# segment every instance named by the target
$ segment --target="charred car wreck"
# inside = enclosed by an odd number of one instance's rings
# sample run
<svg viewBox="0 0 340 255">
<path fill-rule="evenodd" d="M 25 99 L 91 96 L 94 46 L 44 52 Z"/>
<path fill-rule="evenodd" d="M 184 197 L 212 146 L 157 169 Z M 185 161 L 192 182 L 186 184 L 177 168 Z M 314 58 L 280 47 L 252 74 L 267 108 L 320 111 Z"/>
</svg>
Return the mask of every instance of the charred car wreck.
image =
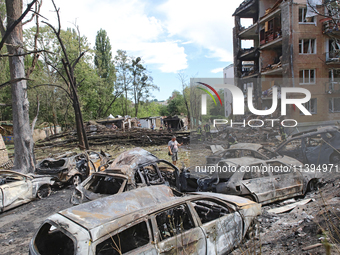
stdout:
<svg viewBox="0 0 340 255">
<path fill-rule="evenodd" d="M 181 197 L 175 197 L 171 189 L 163 185 L 142 188 L 103 198 L 67 209 L 51 216 L 44 222 L 31 240 L 29 250 L 31 255 L 82 254 L 115 255 L 128 253 L 132 254 L 224 254 L 239 244 L 247 232 L 251 230 L 255 219 L 261 212 L 261 205 L 241 197 L 211 193 L 199 193 Z"/>
<path fill-rule="evenodd" d="M 109 161 L 109 155 L 102 152 L 98 153 L 93 151 L 87 151 L 79 154 L 65 154 L 55 158 L 47 158 L 38 163 L 36 169 L 37 174 L 53 176 L 56 182 L 61 184 L 65 184 L 72 183 L 76 186 L 80 184 L 82 180 L 86 179 L 90 175 L 98 170 L 99 166 L 104 165 Z"/>
<path fill-rule="evenodd" d="M 207 157 L 206 158 L 206 164 L 208 165 L 212 165 L 217 164 L 220 160 L 225 159 L 231 158 L 250 157 L 266 160 L 280 156 L 279 154 L 272 151 L 264 147 L 260 144 L 248 143 L 240 143 L 229 146 L 229 149 L 218 151 Z"/>
<path fill-rule="evenodd" d="M 326 164 L 340 164 L 340 133 L 339 128 L 335 127 L 323 127 L 320 128 L 296 134 L 291 137 L 286 141 L 280 144 L 275 151 L 276 152 L 282 155 L 286 155 L 294 158 L 300 161 L 305 164 L 311 164 L 315 165 Z"/>
<path fill-rule="evenodd" d="M 39 176 L 30 174 L 26 175 L 18 172 L 6 170 L 0 170 L 0 212 L 2 212 L 23 204 L 27 203 L 37 198 L 43 198 L 49 196 L 51 192 L 51 187 L 54 183 L 51 177 L 45 176 Z"/>
<path fill-rule="evenodd" d="M 90 176 L 84 181 L 76 187 L 74 193 L 71 198 L 71 203 L 75 205 L 102 197 L 119 193 L 135 189 L 141 187 L 155 185 L 165 184 L 170 187 L 177 188 L 179 184 L 177 182 L 179 174 L 179 169 L 171 163 L 165 160 L 160 159 L 146 150 L 140 148 L 136 148 L 127 151 L 119 155 L 112 163 L 108 165 L 106 170 L 97 172 Z"/>
<path fill-rule="evenodd" d="M 211 191 L 226 194 L 239 195 L 260 203 L 264 204 L 297 196 L 304 195 L 307 191 L 314 190 L 317 186 L 319 181 L 316 172 L 310 172 L 302 167 L 302 165 L 290 165 L 295 160 L 286 156 L 281 158 L 268 160 L 263 160 L 246 157 L 221 160 L 217 165 L 207 168 L 207 171 L 201 171 L 202 168 L 197 169 L 193 168 L 188 169 L 182 172 L 180 177 L 182 185 L 182 191 L 192 191 L 196 190 L 205 191 Z M 215 171 L 218 169 L 225 169 L 222 171 Z"/>
</svg>

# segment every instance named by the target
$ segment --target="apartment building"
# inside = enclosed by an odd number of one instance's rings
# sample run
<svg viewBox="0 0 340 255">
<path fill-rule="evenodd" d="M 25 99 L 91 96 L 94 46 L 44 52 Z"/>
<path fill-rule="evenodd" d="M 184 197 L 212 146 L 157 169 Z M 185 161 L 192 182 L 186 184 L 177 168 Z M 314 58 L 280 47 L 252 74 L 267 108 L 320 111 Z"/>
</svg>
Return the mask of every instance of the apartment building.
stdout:
<svg viewBox="0 0 340 255">
<path fill-rule="evenodd" d="M 280 92 L 280 87 L 299 87 L 308 89 L 312 95 L 312 99 L 304 106 L 311 112 L 313 116 L 305 116 L 293 105 L 287 106 L 288 116 L 298 121 L 301 127 L 306 126 L 330 125 L 336 123 L 340 118 L 340 44 L 333 38 L 340 37 L 340 20 L 331 20 L 315 13 L 314 9 L 320 13 L 325 11 L 321 1 L 316 0 L 310 1 L 316 4 L 313 9 L 307 4 L 307 0 L 246 0 L 234 11 L 235 25 L 233 32 L 234 40 L 234 67 L 235 85 L 244 90 L 248 87 L 253 87 L 253 103 L 259 109 L 271 108 L 272 102 L 271 94 L 273 87 L 277 87 Z M 300 95 L 289 95 L 293 98 Z M 245 26 L 246 22 L 251 25 Z M 251 69 L 248 64 L 252 63 Z"/>
</svg>

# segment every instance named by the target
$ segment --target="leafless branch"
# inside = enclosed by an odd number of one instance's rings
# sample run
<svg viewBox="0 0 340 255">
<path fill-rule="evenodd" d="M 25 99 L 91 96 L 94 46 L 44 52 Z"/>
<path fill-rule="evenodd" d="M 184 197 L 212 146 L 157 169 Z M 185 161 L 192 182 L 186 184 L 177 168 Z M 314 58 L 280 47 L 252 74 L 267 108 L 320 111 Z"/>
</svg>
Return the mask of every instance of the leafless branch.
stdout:
<svg viewBox="0 0 340 255">
<path fill-rule="evenodd" d="M 39 96 L 37 93 L 37 112 L 35 117 L 32 122 L 32 135 L 33 135 L 34 130 L 36 122 L 38 118 L 39 111 L 40 105 Z"/>
<path fill-rule="evenodd" d="M 44 50 L 37 50 L 35 51 L 29 51 L 25 53 L 21 54 L 10 54 L 8 53 L 4 54 L 0 54 L 0 57 L 11 57 L 24 56 L 32 54 L 38 54 L 44 52 L 51 54 L 55 54 L 56 53 Z"/>
<path fill-rule="evenodd" d="M 3 24 L 3 20 L 2 22 L 3 19 L 1 15 L 1 12 L 0 15 L 0 33 L 2 37 L 5 35 L 5 28 Z"/>
<path fill-rule="evenodd" d="M 35 16 L 39 15 L 42 3 L 42 0 L 39 3 L 38 0 L 35 4 L 35 10 L 31 10 L 33 14 L 32 15 L 30 19 L 25 21 L 25 22 L 22 23 L 22 25 L 26 25 L 28 23 L 32 21 Z"/>
<path fill-rule="evenodd" d="M 1 41 L 0 42 L 0 50 L 1 50 L 5 42 L 10 34 L 14 29 L 23 19 L 31 9 L 31 8 L 37 0 L 33 0 L 32 2 L 28 4 L 26 9 L 20 17 L 15 21 L 13 23 L 6 31 Z"/>
<path fill-rule="evenodd" d="M 60 85 L 52 84 L 38 84 L 40 85 L 36 85 L 32 87 L 29 87 L 29 89 L 34 89 L 39 87 L 46 86 L 56 87 L 62 89 L 68 96 L 72 101 L 72 98 L 69 92 L 64 88 Z"/>
<path fill-rule="evenodd" d="M 0 89 L 4 87 L 13 83 L 14 83 L 24 80 L 30 81 L 32 79 L 24 78 L 16 78 L 18 79 L 14 79 L 6 82 L 2 84 L 0 84 Z"/>
</svg>

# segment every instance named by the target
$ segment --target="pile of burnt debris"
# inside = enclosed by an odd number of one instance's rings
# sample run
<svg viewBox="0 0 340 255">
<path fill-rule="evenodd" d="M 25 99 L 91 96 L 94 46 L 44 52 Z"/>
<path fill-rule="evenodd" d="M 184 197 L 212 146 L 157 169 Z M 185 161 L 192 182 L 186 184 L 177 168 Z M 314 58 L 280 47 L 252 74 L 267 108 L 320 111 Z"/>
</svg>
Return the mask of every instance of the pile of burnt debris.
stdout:
<svg viewBox="0 0 340 255">
<path fill-rule="evenodd" d="M 143 128 L 136 128 L 138 127 L 122 130 L 124 129 L 116 129 L 108 128 L 102 125 L 89 122 L 86 128 L 87 139 L 90 146 L 99 146 L 115 144 L 126 145 L 144 146 L 153 145 L 160 145 L 167 144 L 173 135 L 175 135 L 180 142 L 188 143 L 190 132 L 164 129 L 159 129 L 155 130 Z M 72 130 L 50 136 L 42 140 L 38 140 L 35 144 L 36 147 L 75 147 L 78 141 L 76 131 Z"/>
</svg>

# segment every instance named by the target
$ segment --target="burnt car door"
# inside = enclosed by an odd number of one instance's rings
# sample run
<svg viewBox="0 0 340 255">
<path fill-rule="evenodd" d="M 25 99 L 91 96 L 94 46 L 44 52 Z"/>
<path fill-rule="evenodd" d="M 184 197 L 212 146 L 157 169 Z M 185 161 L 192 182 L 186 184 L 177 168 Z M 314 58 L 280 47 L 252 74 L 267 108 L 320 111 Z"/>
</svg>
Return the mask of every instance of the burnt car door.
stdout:
<svg viewBox="0 0 340 255">
<path fill-rule="evenodd" d="M 171 207 L 157 213 L 152 216 L 153 228 L 155 234 L 156 232 L 157 239 L 156 246 L 159 254 L 169 255 L 170 254 L 198 254 L 196 255 L 206 254 L 206 243 L 205 236 L 202 230 L 198 225 L 196 220 L 191 213 L 186 203 Z"/>
<path fill-rule="evenodd" d="M 95 247 L 95 253 L 92 254 L 101 255 L 113 255 L 130 254 L 128 255 L 147 254 L 154 255 L 158 254 L 153 242 L 152 234 L 149 223 L 146 219 L 143 219 L 123 227 L 117 231 L 106 236 L 97 241 Z"/>
<path fill-rule="evenodd" d="M 266 168 L 265 169 L 266 165 L 259 163 L 261 164 L 254 164 L 249 167 L 249 171 L 245 171 L 243 177 L 242 184 L 248 189 L 251 196 L 256 196 L 259 203 L 272 200 L 276 195 L 275 187 L 273 181 L 273 179 Z M 245 195 L 247 195 L 247 192 L 241 192 Z"/>
<path fill-rule="evenodd" d="M 303 182 L 302 177 L 300 173 L 296 171 L 291 167 L 278 161 L 272 161 L 274 162 L 267 163 L 270 167 L 270 171 L 272 174 L 274 179 L 274 183 L 276 192 L 276 199 L 282 199 L 295 196 L 296 195 L 302 194 L 303 186 Z"/>
<path fill-rule="evenodd" d="M 302 138 L 297 138 L 288 141 L 282 145 L 278 148 L 277 152 L 282 155 L 286 155 L 294 158 L 300 161 L 300 162 L 307 163 L 306 160 L 307 160 L 304 151 L 305 146 L 304 141 L 304 139 Z"/>
<path fill-rule="evenodd" d="M 207 242 L 207 254 L 211 255 L 218 254 L 225 254 L 229 251 L 239 243 L 241 242 L 243 234 L 243 221 L 242 217 L 239 212 L 234 210 L 230 207 L 218 200 L 212 199 L 200 199 L 189 202 L 191 207 L 195 212 L 200 220 L 201 226 L 205 234 Z"/>
<path fill-rule="evenodd" d="M 28 177 L 13 173 L 6 175 L 5 180 L 6 178 L 6 184 L 2 185 L 1 187 L 3 195 L 3 208 L 10 207 L 24 203 L 31 200 L 33 198 L 32 189 L 32 182 Z"/>
</svg>

